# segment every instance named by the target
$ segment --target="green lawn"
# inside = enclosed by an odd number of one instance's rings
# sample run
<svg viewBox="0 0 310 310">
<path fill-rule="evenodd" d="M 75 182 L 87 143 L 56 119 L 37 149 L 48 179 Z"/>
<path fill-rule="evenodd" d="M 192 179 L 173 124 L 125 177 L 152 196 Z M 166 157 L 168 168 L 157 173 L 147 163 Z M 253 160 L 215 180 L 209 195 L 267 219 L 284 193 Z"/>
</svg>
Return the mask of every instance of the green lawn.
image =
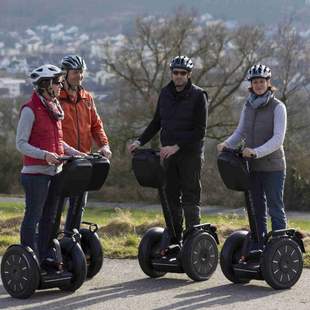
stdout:
<svg viewBox="0 0 310 310">
<path fill-rule="evenodd" d="M 98 233 L 101 239 L 105 252 L 105 256 L 113 258 L 133 258 L 137 256 L 137 248 L 142 235 L 148 228 L 155 226 L 163 226 L 164 221 L 161 213 L 153 210 L 146 211 L 137 209 L 131 210 L 91 208 L 87 208 L 84 216 L 84 220 L 96 223 L 100 226 Z M 19 229 L 23 214 L 24 204 L 12 203 L 0 203 L 0 256 L 10 244 L 19 242 Z M 226 216 L 210 215 L 212 216 L 203 216 L 202 222 L 209 222 L 216 225 L 218 229 L 219 238 L 222 245 L 227 236 L 233 231 L 239 229 L 248 228 L 247 219 L 243 216 L 232 215 Z M 310 221 L 300 220 L 293 220 L 289 222 L 289 226 L 301 230 L 306 236 L 304 240 L 307 252 L 310 252 Z M 306 252 L 305 259 L 305 266 L 310 267 L 310 254 Z"/>
</svg>

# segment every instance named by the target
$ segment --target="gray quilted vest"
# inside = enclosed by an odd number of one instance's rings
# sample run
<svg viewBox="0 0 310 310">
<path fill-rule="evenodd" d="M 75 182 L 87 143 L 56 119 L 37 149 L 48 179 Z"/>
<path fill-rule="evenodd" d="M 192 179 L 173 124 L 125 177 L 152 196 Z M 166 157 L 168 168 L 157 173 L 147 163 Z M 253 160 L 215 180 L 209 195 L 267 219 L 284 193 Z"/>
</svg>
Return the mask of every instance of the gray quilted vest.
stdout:
<svg viewBox="0 0 310 310">
<path fill-rule="evenodd" d="M 280 102 L 277 98 L 271 98 L 267 105 L 256 109 L 253 109 L 247 102 L 245 106 L 244 128 L 245 142 L 247 147 L 251 148 L 255 148 L 260 146 L 267 142 L 273 135 L 274 123 L 274 111 L 276 107 Z M 281 147 L 272 153 L 264 157 L 256 159 L 250 161 L 250 167 L 252 171 L 281 171 L 286 169 L 285 154 L 282 144 Z"/>
</svg>

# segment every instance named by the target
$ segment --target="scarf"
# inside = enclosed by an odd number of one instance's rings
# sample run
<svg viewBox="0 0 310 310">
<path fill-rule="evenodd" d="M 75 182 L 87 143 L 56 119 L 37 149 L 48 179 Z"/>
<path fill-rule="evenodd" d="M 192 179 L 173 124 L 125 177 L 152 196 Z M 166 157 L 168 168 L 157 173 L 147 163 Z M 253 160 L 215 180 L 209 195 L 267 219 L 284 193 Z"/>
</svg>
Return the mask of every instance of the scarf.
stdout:
<svg viewBox="0 0 310 310">
<path fill-rule="evenodd" d="M 268 90 L 265 94 L 259 96 L 252 92 L 249 95 L 247 99 L 247 104 L 249 104 L 253 109 L 257 109 L 266 105 L 267 105 L 271 98 L 273 98 L 274 95 L 272 91 Z"/>
<path fill-rule="evenodd" d="M 64 112 L 57 98 L 52 99 L 54 100 L 49 101 L 45 98 L 39 94 L 38 95 L 41 101 L 47 110 L 50 116 L 53 118 L 58 121 L 64 119 Z"/>
</svg>

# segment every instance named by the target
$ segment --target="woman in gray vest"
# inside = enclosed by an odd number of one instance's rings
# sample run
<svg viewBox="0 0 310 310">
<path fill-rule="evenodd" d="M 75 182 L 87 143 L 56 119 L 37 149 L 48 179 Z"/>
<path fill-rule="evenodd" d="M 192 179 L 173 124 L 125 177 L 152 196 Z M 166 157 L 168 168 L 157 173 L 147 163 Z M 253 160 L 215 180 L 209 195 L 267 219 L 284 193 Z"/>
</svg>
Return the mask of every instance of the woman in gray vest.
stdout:
<svg viewBox="0 0 310 310">
<path fill-rule="evenodd" d="M 285 136 L 287 119 L 285 105 L 279 100 L 274 95 L 275 88 L 271 85 L 271 71 L 269 67 L 261 65 L 255 65 L 248 71 L 248 79 L 251 84 L 249 89 L 250 93 L 242 110 L 238 126 L 231 136 L 222 143 L 218 144 L 217 148 L 220 152 L 224 147 L 235 148 L 244 138 L 246 146 L 243 151 L 243 156 L 249 158 L 255 158 L 250 163 L 250 168 L 252 187 L 251 191 L 257 224 L 258 232 L 262 238 L 267 232 L 267 206 L 272 224 L 272 230 L 286 229 L 286 217 L 284 209 L 283 197 L 284 185 L 286 170 L 285 156 L 283 148 L 283 144 Z"/>
</svg>

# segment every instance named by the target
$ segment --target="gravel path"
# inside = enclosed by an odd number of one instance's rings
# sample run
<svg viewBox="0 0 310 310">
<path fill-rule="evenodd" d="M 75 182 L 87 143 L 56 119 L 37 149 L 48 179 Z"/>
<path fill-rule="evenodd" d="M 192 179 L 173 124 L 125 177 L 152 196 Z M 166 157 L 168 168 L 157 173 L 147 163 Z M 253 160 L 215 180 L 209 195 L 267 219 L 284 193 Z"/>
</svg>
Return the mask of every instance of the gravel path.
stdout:
<svg viewBox="0 0 310 310">
<path fill-rule="evenodd" d="M 84 283 L 82 287 L 74 293 L 64 293 L 55 288 L 45 291 L 37 291 L 29 300 L 17 300 L 8 296 L 0 281 L 0 309 L 15 310 L 25 309 L 30 310 L 53 310 L 82 309 L 95 310 L 99 309 L 136 310 L 186 310 L 202 309 L 239 310 L 261 309 L 268 310 L 310 310 L 310 305 L 309 285 L 310 281 L 310 269 L 305 269 L 298 283 L 291 290 L 276 291 L 271 288 L 263 281 L 252 281 L 246 285 L 238 285 L 232 284 L 222 275 L 219 266 L 211 279 L 205 282 L 194 282 L 189 280 L 185 274 L 168 274 L 164 277 L 159 279 L 149 279 L 141 271 L 136 260 L 130 260 L 106 259 L 101 272 L 93 279 Z"/>
</svg>

